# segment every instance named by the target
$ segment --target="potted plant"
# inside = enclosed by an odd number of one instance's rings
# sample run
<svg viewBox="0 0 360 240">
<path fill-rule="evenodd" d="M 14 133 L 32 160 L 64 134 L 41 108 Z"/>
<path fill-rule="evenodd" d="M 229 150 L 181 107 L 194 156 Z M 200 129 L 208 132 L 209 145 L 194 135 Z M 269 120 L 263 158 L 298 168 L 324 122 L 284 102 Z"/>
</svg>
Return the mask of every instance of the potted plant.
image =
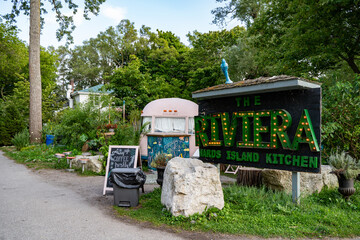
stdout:
<svg viewBox="0 0 360 240">
<path fill-rule="evenodd" d="M 360 164 L 352 157 L 344 151 L 340 152 L 337 149 L 336 153 L 331 154 L 328 161 L 329 164 L 333 169 L 332 173 L 336 175 L 338 179 L 339 185 L 338 191 L 341 193 L 346 200 L 355 193 L 354 181 L 360 172 Z"/>
<path fill-rule="evenodd" d="M 170 154 L 160 153 L 153 159 L 150 165 L 152 167 L 157 169 L 157 182 L 162 188 L 163 178 L 164 172 L 168 161 L 172 158 L 172 155 Z"/>
</svg>

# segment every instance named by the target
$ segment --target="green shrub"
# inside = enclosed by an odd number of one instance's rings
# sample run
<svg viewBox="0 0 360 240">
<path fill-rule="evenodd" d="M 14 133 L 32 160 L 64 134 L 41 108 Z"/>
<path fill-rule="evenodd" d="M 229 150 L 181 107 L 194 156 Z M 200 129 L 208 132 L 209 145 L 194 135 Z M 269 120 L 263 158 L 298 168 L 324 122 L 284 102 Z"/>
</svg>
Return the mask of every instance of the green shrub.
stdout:
<svg viewBox="0 0 360 240">
<path fill-rule="evenodd" d="M 322 144 L 324 148 L 323 150 L 324 158 L 329 157 L 333 149 L 341 149 L 349 153 L 353 157 L 360 160 L 360 79 L 360 75 L 349 81 L 337 81 L 331 82 L 330 78 L 323 86 L 323 101 L 322 124 Z"/>
<path fill-rule="evenodd" d="M 73 109 L 70 108 L 66 109 L 59 114 L 56 120 L 55 124 L 49 122 L 49 125 L 44 133 L 53 133 L 55 136 L 55 140 L 60 144 L 68 146 L 72 148 L 81 149 L 82 145 L 88 140 L 97 139 L 96 131 L 97 133 L 97 127 L 102 124 L 101 119 L 105 119 L 105 117 L 101 117 L 99 113 L 99 109 L 89 103 L 90 104 L 78 105 Z"/>
<path fill-rule="evenodd" d="M 24 128 L 21 132 L 17 133 L 11 141 L 14 145 L 18 151 L 25 147 L 27 147 L 30 143 L 30 138 L 28 129 Z"/>
<path fill-rule="evenodd" d="M 329 165 L 333 167 L 334 171 L 333 171 L 338 177 L 340 173 L 341 174 L 344 174 L 345 178 L 348 179 L 352 179 L 357 177 L 360 172 L 360 163 L 357 163 L 357 161 L 344 151 L 340 152 L 340 154 L 338 150 L 336 152 L 331 154 L 328 160 Z"/>
</svg>

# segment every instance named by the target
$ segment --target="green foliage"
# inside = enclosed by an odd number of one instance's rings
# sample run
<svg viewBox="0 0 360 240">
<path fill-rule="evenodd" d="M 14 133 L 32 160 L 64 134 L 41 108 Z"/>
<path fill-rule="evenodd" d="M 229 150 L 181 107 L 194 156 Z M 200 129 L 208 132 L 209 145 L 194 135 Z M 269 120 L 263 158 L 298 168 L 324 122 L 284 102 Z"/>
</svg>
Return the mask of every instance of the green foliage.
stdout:
<svg viewBox="0 0 360 240">
<path fill-rule="evenodd" d="M 11 100 L 12 101 L 6 100 L 8 101 L 0 100 L 0 145 L 11 145 L 11 140 L 15 135 L 17 133 L 22 129 L 26 128 L 28 124 L 28 120 L 24 117 L 23 113 L 22 108 L 27 106 L 21 106 L 21 108 L 18 107 L 17 104 L 22 102 L 18 102 Z"/>
<path fill-rule="evenodd" d="M 168 162 L 172 157 L 172 155 L 171 154 L 161 153 L 157 155 L 151 163 L 151 167 L 155 168 L 160 167 L 166 167 L 166 166 Z"/>
<path fill-rule="evenodd" d="M 29 118 L 29 100 L 30 84 L 28 80 L 28 58 L 23 59 L 20 55 L 10 56 L 6 59 L 9 61 L 14 61 L 14 63 L 6 63 L 4 59 L 4 65 L 0 70 L 0 82 L 2 74 L 1 71 L 5 71 L 7 72 L 4 76 L 8 82 L 3 82 L 8 87 L 1 87 L 3 94 L 8 94 L 0 96 L 0 145 L 9 145 L 11 140 L 15 134 L 28 126 Z M 55 56 L 53 51 L 41 49 L 41 61 L 42 85 L 42 114 L 44 121 L 47 121 L 54 116 L 54 111 L 59 109 L 62 105 L 58 95 L 56 93 L 56 73 Z M 0 43 L 0 46 L 4 46 L 7 50 L 13 54 L 17 51 L 21 51 L 23 43 L 14 36 L 13 37 L 12 42 L 17 43 L 11 47 L 7 44 Z M 9 68 L 12 64 L 16 64 L 17 68 Z M 24 67 L 19 68 L 23 63 L 25 61 Z M 24 46 L 26 52 L 22 54 L 27 54 L 27 48 Z"/>
<path fill-rule="evenodd" d="M 115 97 L 121 101 L 125 99 L 127 110 L 142 109 L 148 102 L 160 98 L 180 97 L 190 99 L 192 91 L 223 82 L 224 77 L 220 69 L 221 59 L 226 47 L 233 46 L 244 28 L 236 27 L 229 31 L 225 30 L 206 33 L 195 32 L 188 35 L 192 48 L 186 47 L 172 32 L 159 30 L 151 33 L 150 28 L 143 26 L 139 31 L 134 27 L 134 23 L 123 19 L 116 27 L 109 27 L 106 31 L 99 33 L 97 37 L 85 42 L 71 51 L 65 48 L 59 48 L 60 64 L 59 73 L 62 84 L 68 83 L 71 79 L 75 79 L 75 84 L 78 89 L 95 85 L 104 80 L 110 83 L 110 88 L 114 90 Z"/>
<path fill-rule="evenodd" d="M 353 179 L 357 177 L 360 173 L 360 162 L 358 162 L 348 154 L 344 151 L 340 152 L 340 154 L 338 150 L 336 152 L 331 154 L 328 160 L 329 165 L 333 167 L 335 169 L 334 171 L 335 175 L 344 174 L 345 178 L 348 179 Z"/>
<path fill-rule="evenodd" d="M 30 139 L 29 130 L 26 128 L 21 131 L 22 132 L 17 133 L 11 141 L 14 146 L 15 146 L 18 151 L 23 148 L 28 146 L 30 143 Z"/>
<path fill-rule="evenodd" d="M 103 163 L 104 168 L 106 167 L 106 163 L 108 155 L 109 145 L 129 145 L 138 146 L 140 143 L 141 134 L 145 133 L 146 126 L 149 124 L 146 124 L 140 127 L 136 125 L 134 125 L 127 123 L 123 123 L 125 124 L 119 124 L 117 128 L 114 135 L 109 138 L 111 139 L 105 139 L 105 137 L 100 137 L 99 140 L 101 146 L 100 149 L 99 149 L 104 156 Z"/>
<path fill-rule="evenodd" d="M 358 41 L 360 33 L 360 24 L 358 20 L 360 13 L 359 1 L 349 1 L 345 0 L 335 1 L 305 1 L 299 0 L 285 1 L 232 0 L 227 2 L 226 7 L 214 9 L 215 20 L 223 20 L 226 16 L 239 19 L 246 22 L 248 26 L 248 32 L 251 39 L 251 45 L 257 49 L 256 53 L 257 63 L 265 67 L 269 75 L 276 75 L 283 74 L 300 76 L 305 75 L 319 76 L 325 71 L 337 67 L 337 64 L 342 62 L 347 64 L 349 68 L 355 73 L 360 73 L 358 65 L 357 59 L 360 54 L 360 46 Z"/>
<path fill-rule="evenodd" d="M 78 105 L 73 109 L 68 108 L 64 110 L 57 116 L 56 123 L 53 127 L 53 132 L 57 141 L 61 144 L 68 146 L 72 148 L 80 149 L 86 140 L 91 139 L 95 139 L 96 135 L 97 127 L 100 126 L 103 120 L 99 114 L 99 110 L 90 103 L 82 105 Z"/>
<path fill-rule="evenodd" d="M 322 137 L 325 157 L 329 155 L 332 149 L 340 149 L 349 152 L 350 155 L 357 159 L 360 159 L 360 82 L 360 78 L 356 77 L 355 79 L 348 81 L 337 81 L 336 78 L 328 79 L 323 86 L 323 92 Z"/>
<path fill-rule="evenodd" d="M 69 167 L 66 163 L 66 159 L 59 159 L 55 157 L 55 153 L 64 152 L 64 148 L 53 147 L 49 147 L 45 145 L 32 145 L 23 148 L 19 151 L 10 151 L 5 149 L 6 155 L 12 158 L 18 162 L 24 164 L 29 167 L 39 169 L 45 168 L 49 168 L 64 169 Z"/>
<path fill-rule="evenodd" d="M 151 78 L 149 74 L 143 74 L 140 70 L 141 65 L 140 61 L 136 56 L 132 56 L 131 61 L 127 67 L 119 68 L 115 70 L 113 75 L 109 78 L 110 82 L 110 88 L 114 90 L 116 97 L 120 99 L 125 100 L 126 104 L 126 108 L 131 111 L 131 110 L 139 108 L 141 109 L 150 101 L 149 92 L 150 92 L 148 88 L 146 88 L 147 82 L 149 82 Z"/>
<path fill-rule="evenodd" d="M 75 28 L 74 21 L 74 17 L 67 14 L 69 13 L 62 13 L 64 5 L 71 11 L 74 16 L 78 10 L 78 5 L 72 0 L 66 0 L 63 5 L 63 1 L 52 1 L 52 9 L 55 13 L 56 20 L 59 24 L 59 27 L 56 32 L 56 35 L 59 41 L 66 35 L 68 43 L 72 43 L 74 38 L 70 35 Z M 12 23 L 16 22 L 16 18 L 23 12 L 27 17 L 30 13 L 30 1 L 24 1 L 18 2 L 17 0 L 13 0 L 13 6 L 11 12 L 0 17 L 6 19 Z M 84 4 L 83 15 L 86 20 L 89 20 L 89 12 L 95 15 L 99 14 L 100 6 L 106 0 L 84 0 Z M 47 11 L 42 2 L 40 10 L 41 14 L 47 13 Z M 39 16 L 42 26 L 44 23 L 44 18 Z"/>
<path fill-rule="evenodd" d="M 14 27 L 8 24 L 0 23 L 0 87 L 0 100 L 5 96 L 11 95 L 15 87 L 15 83 L 24 79 L 26 74 L 27 67 L 28 61 L 28 52 L 25 43 L 20 40 L 17 36 L 18 30 Z"/>
<path fill-rule="evenodd" d="M 116 208 L 121 215 L 125 215 L 143 221 L 149 221 L 157 225 L 165 224 L 180 229 L 211 232 L 218 233 L 226 233 L 242 235 L 254 235 L 269 238 L 269 237 L 296 238 L 350 237 L 359 236 L 360 232 L 358 226 L 360 223 L 360 184 L 356 182 L 355 187 L 357 190 L 348 202 L 343 199 L 340 193 L 335 189 L 325 189 L 319 193 L 303 197 L 300 205 L 293 204 L 290 195 L 279 192 L 269 191 L 263 188 L 260 189 L 248 187 L 230 186 L 223 189 L 224 194 L 225 206 L 221 211 L 215 208 L 207 209 L 203 214 L 197 214 L 187 217 L 182 216 L 174 217 L 161 205 L 161 189 L 157 188 L 153 192 L 141 196 L 140 201 L 140 207 L 130 209 Z"/>
<path fill-rule="evenodd" d="M 224 6 L 218 7 L 210 12 L 214 14 L 214 18 L 213 23 L 221 26 L 226 25 L 226 20 L 229 16 L 232 19 L 238 19 L 243 22 L 249 27 L 251 24 L 257 17 L 264 1 L 254 0 L 215 0 L 220 3 L 225 2 L 229 3 Z"/>
<path fill-rule="evenodd" d="M 228 31 L 226 30 L 203 33 L 196 31 L 188 35 L 189 40 L 193 48 L 189 52 L 187 56 L 186 63 L 189 68 L 189 75 L 188 86 L 190 92 L 223 83 L 225 82 L 225 78 L 220 68 L 221 60 L 224 56 L 225 49 L 229 47 L 234 46 L 237 42 L 238 38 L 242 35 L 244 28 L 236 27 Z M 232 78 L 231 71 L 232 71 L 230 67 L 230 78 Z M 234 75 L 234 79 L 238 80 Z"/>
</svg>

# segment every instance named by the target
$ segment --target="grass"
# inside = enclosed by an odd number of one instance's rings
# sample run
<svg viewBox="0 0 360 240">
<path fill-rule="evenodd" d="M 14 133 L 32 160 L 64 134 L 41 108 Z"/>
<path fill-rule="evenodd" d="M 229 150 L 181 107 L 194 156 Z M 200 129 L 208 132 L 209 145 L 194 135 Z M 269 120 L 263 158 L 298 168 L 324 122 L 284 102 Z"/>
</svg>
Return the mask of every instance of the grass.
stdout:
<svg viewBox="0 0 360 240">
<path fill-rule="evenodd" d="M 161 189 L 156 189 L 151 193 L 141 196 L 140 201 L 140 206 L 135 208 L 116 208 L 120 215 L 131 217 L 138 220 L 151 222 L 156 225 L 160 225 L 164 224 L 176 227 L 180 229 L 202 231 L 209 231 L 221 233 L 254 235 L 264 237 L 280 237 L 293 238 L 314 237 L 318 238 L 327 237 L 351 237 L 360 236 L 360 184 L 356 183 L 357 192 L 353 195 L 349 201 L 345 201 L 336 189 L 325 189 L 321 192 L 307 196 L 301 199 L 301 205 L 296 205 L 292 203 L 291 196 L 284 193 L 268 191 L 264 188 L 259 189 L 232 185 L 224 189 L 225 206 L 223 210 L 213 209 L 208 209 L 204 214 L 198 214 L 188 217 L 173 217 L 161 204 Z"/>
<path fill-rule="evenodd" d="M 39 169 L 67 169 L 69 166 L 67 162 L 66 158 L 59 159 L 55 157 L 55 153 L 61 153 L 65 151 L 68 151 L 65 146 L 55 147 L 43 145 L 32 145 L 23 148 L 19 151 L 15 151 L 14 147 L 3 147 L 0 149 L 6 153 L 4 154 L 17 162 L 25 165 L 30 168 Z M 85 170 L 82 174 L 81 168 L 74 169 L 79 175 L 88 176 L 95 176 L 100 174 L 91 171 Z M 81 153 L 73 149 L 73 155 Z"/>
</svg>

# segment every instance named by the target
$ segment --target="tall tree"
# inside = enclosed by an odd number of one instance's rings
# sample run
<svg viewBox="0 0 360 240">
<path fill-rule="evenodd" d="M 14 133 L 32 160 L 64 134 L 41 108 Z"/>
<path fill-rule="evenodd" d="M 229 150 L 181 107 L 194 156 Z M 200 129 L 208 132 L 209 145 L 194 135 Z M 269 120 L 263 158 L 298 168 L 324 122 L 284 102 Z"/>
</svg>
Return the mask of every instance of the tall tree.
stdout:
<svg viewBox="0 0 360 240">
<path fill-rule="evenodd" d="M 238 26 L 230 30 L 214 31 L 206 33 L 202 33 L 195 31 L 191 34 L 188 34 L 189 40 L 193 48 L 192 48 L 187 57 L 187 63 L 190 69 L 189 74 L 190 78 L 188 87 L 190 92 L 218 84 L 223 83 L 225 78 L 220 69 L 221 59 L 224 57 L 225 49 L 236 44 L 237 40 L 245 29 Z"/>
<path fill-rule="evenodd" d="M 258 16 L 260 11 L 260 10 L 264 3 L 264 1 L 258 0 L 216 0 L 216 2 L 221 3 L 225 2 L 225 6 L 218 7 L 211 11 L 214 16 L 213 23 L 221 26 L 226 24 L 226 18 L 229 17 L 232 19 L 238 19 L 243 22 L 249 27 Z"/>
<path fill-rule="evenodd" d="M 41 83 L 40 60 L 40 31 L 41 27 L 40 23 L 45 22 L 41 16 L 41 12 L 46 13 L 46 9 L 42 8 L 43 4 L 38 0 L 26 0 L 22 1 L 16 0 L 12 0 L 13 4 L 12 12 L 4 16 L 7 19 L 11 21 L 15 21 L 15 17 L 19 15 L 22 10 L 26 15 L 30 15 L 30 29 L 29 52 L 29 65 L 30 87 L 30 127 L 29 125 L 30 139 L 31 143 L 41 142 L 42 121 L 41 110 L 42 106 L 41 101 Z M 56 18 L 60 25 L 59 29 L 57 31 L 57 37 L 60 41 L 65 34 L 71 43 L 72 41 L 71 33 L 75 28 L 72 16 L 67 16 L 61 13 L 61 9 L 63 6 L 61 0 L 57 1 L 51 1 L 53 4 L 53 9 L 56 13 Z M 85 0 L 84 17 L 89 20 L 88 13 L 90 12 L 96 15 L 98 14 L 100 4 L 106 0 Z M 71 0 L 65 0 L 68 6 L 68 8 L 73 10 L 73 14 L 76 14 L 78 6 Z"/>
<path fill-rule="evenodd" d="M 42 100 L 41 95 L 42 91 L 41 86 L 40 58 L 40 0 L 30 0 L 30 25 L 29 56 L 29 69 L 30 91 L 30 112 L 29 121 L 30 143 L 37 143 L 41 142 L 42 120 Z"/>
<path fill-rule="evenodd" d="M 335 1 L 318 0 L 314 1 L 310 0 L 306 1 L 300 0 L 278 0 L 274 1 L 262 0 L 260 10 L 257 16 L 247 29 L 252 39 L 252 43 L 259 51 L 261 64 L 268 66 L 268 69 L 271 74 L 289 74 L 298 75 L 311 73 L 310 74 L 316 76 L 320 75 L 325 71 L 337 67 L 339 63 L 345 62 L 354 73 L 360 73 L 359 67 L 360 45 L 360 1 L 341 0 Z M 241 19 L 236 12 L 224 12 L 225 16 Z M 249 0 L 231 0 L 230 2 L 244 3 Z M 215 13 L 215 19 L 221 19 L 222 16 Z M 241 8 L 234 6 L 238 11 Z"/>
</svg>

